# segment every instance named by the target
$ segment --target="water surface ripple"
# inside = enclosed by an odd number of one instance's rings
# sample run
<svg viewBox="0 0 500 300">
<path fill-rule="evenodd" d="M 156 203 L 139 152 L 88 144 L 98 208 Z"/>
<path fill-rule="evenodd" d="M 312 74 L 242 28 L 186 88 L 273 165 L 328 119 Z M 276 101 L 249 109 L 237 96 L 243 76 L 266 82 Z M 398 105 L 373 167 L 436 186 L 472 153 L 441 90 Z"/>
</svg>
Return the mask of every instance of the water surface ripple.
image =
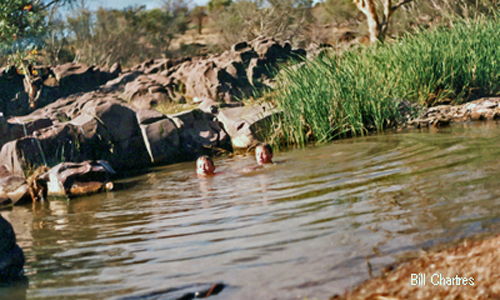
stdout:
<svg viewBox="0 0 500 300">
<path fill-rule="evenodd" d="M 495 122 L 457 125 L 442 130 L 378 135 L 339 141 L 320 147 L 311 147 L 278 153 L 275 158 L 284 162 L 259 171 L 242 174 L 237 171 L 255 163 L 252 157 L 238 156 L 215 160 L 221 175 L 206 180 L 193 176 L 195 164 L 191 162 L 159 168 L 150 173 L 126 180 L 129 189 L 67 201 L 58 198 L 34 207 L 15 207 L 1 212 L 13 225 L 27 260 L 25 268 L 30 283 L 24 294 L 12 288 L 0 290 L 4 294 L 29 299 L 132 299 L 146 295 L 145 299 L 176 299 L 174 291 L 187 291 L 200 285 L 221 282 L 228 286 L 214 299 L 327 299 L 369 278 L 368 261 L 374 275 L 380 274 L 382 268 L 413 252 L 479 233 L 498 232 L 500 217 L 500 161 L 498 157 L 500 146 L 500 128 Z"/>
</svg>

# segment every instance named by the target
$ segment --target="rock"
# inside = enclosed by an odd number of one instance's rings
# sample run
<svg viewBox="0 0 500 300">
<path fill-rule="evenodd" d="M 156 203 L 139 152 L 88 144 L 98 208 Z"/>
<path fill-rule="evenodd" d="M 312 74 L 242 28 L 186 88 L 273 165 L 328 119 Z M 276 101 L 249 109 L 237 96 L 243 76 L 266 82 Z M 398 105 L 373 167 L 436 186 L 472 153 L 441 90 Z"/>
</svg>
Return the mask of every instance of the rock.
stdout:
<svg viewBox="0 0 500 300">
<path fill-rule="evenodd" d="M 168 85 L 163 85 L 157 82 L 153 78 L 143 75 L 141 75 L 135 80 L 126 84 L 125 89 L 123 96 L 127 101 L 131 102 L 132 105 L 137 108 L 151 108 L 155 106 L 160 103 L 168 103 L 172 101 L 171 93 L 167 88 L 173 88 L 167 84 Z"/>
<path fill-rule="evenodd" d="M 66 63 L 66 64 L 56 66 L 53 70 L 56 79 L 59 83 L 59 90 L 60 96 L 65 96 L 79 92 L 87 92 L 95 89 L 117 76 L 116 69 L 113 74 L 107 70 L 92 66 L 88 66 L 83 64 Z"/>
<path fill-rule="evenodd" d="M 121 69 L 121 64 L 119 62 L 115 62 L 111 67 L 109 71 L 112 78 L 114 78 L 118 77 L 121 72 L 122 68 Z"/>
<path fill-rule="evenodd" d="M 277 111 L 268 105 L 257 106 L 250 106 L 238 107 L 221 110 L 218 115 L 218 119 L 223 125 L 226 131 L 231 138 L 232 143 L 235 148 L 247 148 L 259 141 L 264 141 L 264 132 L 267 131 L 268 125 L 272 117 L 281 114 Z"/>
<path fill-rule="evenodd" d="M 284 52 L 282 46 L 275 40 L 272 38 L 260 37 L 250 42 L 253 48 L 261 59 L 263 59 L 267 61 L 271 64 L 275 62 L 279 59 L 287 56 L 290 52 L 290 48 L 288 48 L 288 53 Z"/>
<path fill-rule="evenodd" d="M 178 130 L 174 122 L 169 118 L 166 117 L 155 122 L 141 125 L 142 135 L 151 160 L 151 164 L 164 164 L 176 162 L 176 156 L 180 150 L 180 139 Z"/>
<path fill-rule="evenodd" d="M 183 160 L 189 160 L 194 159 L 201 154 L 215 152 L 222 150 L 232 152 L 232 148 L 230 138 L 226 133 L 219 125 L 212 114 L 208 114 L 198 109 L 193 109 L 195 110 L 180 113 L 172 116 L 172 119 L 175 123 L 179 131 L 180 141 L 181 156 Z"/>
<path fill-rule="evenodd" d="M 145 125 L 153 123 L 161 120 L 166 118 L 168 117 L 164 115 L 156 110 L 152 109 L 139 109 L 136 114 L 137 118 L 138 121 L 140 125 Z"/>
<path fill-rule="evenodd" d="M 6 118 L 4 117 L 3 113 L 0 112 L 0 148 L 6 143 L 11 140 L 13 139 L 11 137 L 9 125 Z"/>
<path fill-rule="evenodd" d="M 150 160 L 137 119 L 135 111 L 130 108 L 123 102 L 111 97 L 93 99 L 83 95 L 79 100 L 67 102 L 57 110 L 57 103 L 48 111 L 53 113 L 59 111 L 65 111 L 72 119 L 66 122 L 53 125 L 34 132 L 31 136 L 20 138 L 4 145 L 1 151 L 0 163 L 6 164 L 16 174 L 22 174 L 22 170 L 28 165 L 54 165 L 62 161 L 70 161 L 74 162 L 104 159 L 109 161 L 114 168 L 119 170 L 144 167 L 150 164 Z M 133 161 L 129 157 L 134 157 Z"/>
<path fill-rule="evenodd" d="M 198 108 L 204 112 L 213 114 L 217 114 L 219 110 L 219 102 L 216 102 L 216 101 L 209 98 L 202 98 L 204 99 L 199 99 L 201 100 L 199 105 Z"/>
<path fill-rule="evenodd" d="M 106 190 L 106 186 L 109 181 L 111 175 L 116 173 L 112 167 L 107 162 L 102 160 L 96 161 L 86 161 L 79 163 L 64 162 L 57 165 L 38 178 L 46 182 L 47 189 L 47 194 L 50 196 L 59 196 L 74 197 L 88 195 Z"/>
<path fill-rule="evenodd" d="M 120 75 L 116 78 L 113 79 L 109 81 L 104 85 L 108 86 L 117 86 L 131 82 L 138 78 L 142 73 L 138 71 L 134 71 L 132 72 L 128 72 Z"/>
<path fill-rule="evenodd" d="M 449 105 L 440 105 L 423 110 L 421 115 L 411 124 L 407 125 L 418 124 L 422 127 L 432 124 L 434 126 L 438 126 L 447 125 L 453 122 L 475 121 L 490 120 L 494 120 L 500 118 L 500 98 L 496 97 L 489 97 L 480 99 L 460 105 L 455 106 Z"/>
<path fill-rule="evenodd" d="M 170 68 L 173 66 L 173 62 L 169 59 L 157 59 L 153 61 L 153 63 L 148 66 L 144 71 L 145 74 L 153 74 L 158 73 L 165 70 Z"/>
<path fill-rule="evenodd" d="M 11 224 L 7 222 L 0 214 L 0 283 L 5 284 L 9 284 L 21 279 L 24 277 L 23 267 L 25 262 L 24 254 L 20 247 L 16 243 L 16 237 Z"/>
<path fill-rule="evenodd" d="M 28 186 L 24 177 L 24 175 L 18 175 L 14 174 L 10 171 L 6 165 L 0 165 L 0 199 L 2 199 L 3 204 L 16 204 L 20 203 L 28 197 Z"/>
<path fill-rule="evenodd" d="M 15 139 L 31 135 L 35 131 L 54 125 L 51 119 L 46 117 L 38 116 L 26 116 L 24 117 L 12 117 L 7 121 L 9 126 L 10 131 L 11 139 Z"/>
<path fill-rule="evenodd" d="M 249 64 L 247 71 L 247 77 L 249 81 L 252 85 L 257 86 L 259 83 L 259 81 L 263 76 L 268 77 L 270 76 L 269 71 L 269 69 L 265 60 L 260 58 L 252 58 Z"/>
</svg>

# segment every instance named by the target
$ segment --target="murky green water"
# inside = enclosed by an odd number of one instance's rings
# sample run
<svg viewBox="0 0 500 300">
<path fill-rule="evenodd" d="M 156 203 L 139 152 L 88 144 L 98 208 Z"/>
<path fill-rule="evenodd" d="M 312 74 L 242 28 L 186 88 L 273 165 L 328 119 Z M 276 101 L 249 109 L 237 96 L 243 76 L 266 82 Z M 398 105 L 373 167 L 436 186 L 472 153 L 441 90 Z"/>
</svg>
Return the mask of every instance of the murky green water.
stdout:
<svg viewBox="0 0 500 300">
<path fill-rule="evenodd" d="M 151 173 L 134 178 L 129 189 L 70 201 L 56 200 L 34 207 L 18 207 L 1 212 L 13 225 L 27 259 L 25 270 L 30 282 L 27 289 L 1 289 L 0 293 L 14 298 L 39 299 L 129 299 L 134 296 L 151 295 L 145 299 L 173 299 L 176 295 L 164 291 L 173 288 L 189 291 L 193 285 L 221 282 L 228 286 L 215 299 L 325 299 L 369 278 L 368 260 L 377 276 L 381 269 L 409 252 L 479 233 L 498 232 L 500 221 L 500 128 L 495 122 L 457 125 L 443 130 L 379 135 L 340 141 L 325 146 L 278 153 L 275 158 L 285 162 L 254 173 L 240 174 L 236 171 L 254 163 L 252 156 L 216 159 L 218 170 L 227 172 L 208 180 L 194 177 L 194 162 L 163 167 Z"/>
</svg>

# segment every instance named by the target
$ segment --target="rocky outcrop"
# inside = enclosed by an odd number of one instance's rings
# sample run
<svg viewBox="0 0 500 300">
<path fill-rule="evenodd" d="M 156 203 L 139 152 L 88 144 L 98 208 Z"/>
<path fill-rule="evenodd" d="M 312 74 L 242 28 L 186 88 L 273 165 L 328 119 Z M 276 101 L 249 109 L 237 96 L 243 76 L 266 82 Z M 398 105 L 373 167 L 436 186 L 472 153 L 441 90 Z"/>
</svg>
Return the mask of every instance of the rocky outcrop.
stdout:
<svg viewBox="0 0 500 300">
<path fill-rule="evenodd" d="M 270 38 L 259 38 L 250 42 L 243 42 L 233 45 L 231 49 L 219 55 L 215 55 L 205 58 L 198 58 L 186 59 L 173 63 L 169 60 L 150 60 L 131 69 L 127 78 L 137 77 L 133 80 L 128 81 L 122 97 L 138 108 L 152 108 L 162 102 L 173 102 L 180 103 L 192 101 L 196 102 L 196 99 L 211 99 L 217 102 L 232 103 L 250 95 L 257 89 L 262 89 L 271 83 L 275 73 L 275 69 L 281 64 L 291 60 L 296 61 L 302 60 L 306 54 L 305 49 L 293 49 L 289 42 L 280 42 Z M 114 85 L 119 82 L 115 80 L 107 85 Z M 138 72 L 143 75 L 131 75 Z M 122 83 L 127 80 L 123 79 Z"/>
<path fill-rule="evenodd" d="M 4 107 L 7 100 L 11 106 L 13 97 L 21 104 L 27 101 L 22 76 L 11 70 L 3 70 L 0 74 L 0 88 L 4 85 L 14 89 L 0 89 L 0 106 L 6 113 L 0 116 L 0 162 L 12 177 L 6 187 L 11 190 L 15 184 L 23 182 L 27 166 L 54 166 L 63 161 L 76 164 L 105 160 L 117 171 L 138 169 L 194 159 L 201 154 L 217 153 L 221 151 L 232 151 L 233 147 L 245 147 L 263 138 L 259 130 L 275 112 L 269 107 L 236 108 L 243 104 L 237 100 L 250 94 L 256 89 L 264 87 L 275 74 L 271 69 L 286 61 L 301 57 L 303 50 L 293 49 L 288 42 L 279 42 L 273 39 L 260 38 L 250 42 L 244 42 L 234 45 L 230 51 L 204 58 L 185 58 L 178 60 L 160 59 L 147 61 L 123 72 L 118 64 L 109 69 L 70 63 L 54 67 L 42 67 L 32 70 L 39 96 L 36 104 L 44 106 L 31 112 L 29 108 L 13 109 Z M 187 101 L 201 102 L 200 108 L 169 116 L 150 109 L 162 103 L 183 103 Z M 53 184 L 60 187 L 60 193 L 73 194 L 71 185 Z M 75 169 L 66 166 L 51 171 L 52 177 L 66 176 L 60 169 Z M 32 190 L 38 190 L 36 177 L 28 183 Z M 39 198 L 40 193 L 31 194 L 33 200 Z M 102 190 L 102 185 L 94 186 L 96 190 Z M 13 192 L 4 188 L 4 194 Z"/>
<path fill-rule="evenodd" d="M 12 174 L 23 177 L 27 166 L 47 165 L 52 166 L 62 161 L 75 162 L 106 160 L 115 170 L 129 170 L 177 162 L 194 158 L 201 153 L 223 150 L 232 151 L 230 138 L 220 126 L 212 114 L 197 110 L 190 111 L 171 116 L 166 116 L 156 111 L 145 109 L 137 110 L 121 100 L 98 93 L 89 93 L 78 98 L 62 99 L 19 120 L 22 126 L 30 129 L 5 144 L 0 151 L 0 164 L 4 164 Z M 38 123 L 46 126 L 35 127 Z M 44 114 L 49 118 L 40 118 Z"/>
<path fill-rule="evenodd" d="M 408 121 L 406 125 L 417 128 L 433 126 L 434 127 L 438 127 L 450 124 L 452 122 L 476 121 L 485 120 L 493 120 L 500 119 L 500 98 L 496 97 L 484 98 L 460 105 L 442 105 L 424 109 L 419 117 Z"/>
<path fill-rule="evenodd" d="M 119 75 L 120 67 L 114 67 L 112 72 L 104 68 L 89 66 L 82 64 L 67 63 L 53 67 L 43 67 L 31 68 L 31 72 L 33 79 L 33 83 L 37 99 L 35 103 L 36 108 L 43 107 L 61 98 L 80 92 L 88 92 L 94 90 Z M 14 67 L 0 69 L 0 110 L 6 116 L 20 116 L 25 115 L 35 110 L 29 106 L 28 95 L 24 82 L 24 75 L 18 74 Z"/>
<path fill-rule="evenodd" d="M 152 164 L 163 163 L 172 163 L 176 161 L 176 156 L 180 151 L 180 137 L 178 128 L 172 119 L 154 110 L 142 109 L 137 114 L 142 134 L 142 136 Z"/>
<path fill-rule="evenodd" d="M 257 105 L 231 108 L 220 111 L 217 118 L 223 125 L 225 129 L 231 138 L 232 143 L 235 148 L 247 148 L 257 143 L 257 142 L 266 140 L 265 132 L 269 127 L 270 121 L 271 123 L 274 116 L 279 116 L 281 113 L 267 104 L 262 105 Z"/>
<path fill-rule="evenodd" d="M 7 222 L 0 214 L 0 284 L 9 284 L 23 278 L 23 268 L 25 261 L 23 252 L 20 247 L 16 243 L 16 237 L 11 224 Z"/>
</svg>

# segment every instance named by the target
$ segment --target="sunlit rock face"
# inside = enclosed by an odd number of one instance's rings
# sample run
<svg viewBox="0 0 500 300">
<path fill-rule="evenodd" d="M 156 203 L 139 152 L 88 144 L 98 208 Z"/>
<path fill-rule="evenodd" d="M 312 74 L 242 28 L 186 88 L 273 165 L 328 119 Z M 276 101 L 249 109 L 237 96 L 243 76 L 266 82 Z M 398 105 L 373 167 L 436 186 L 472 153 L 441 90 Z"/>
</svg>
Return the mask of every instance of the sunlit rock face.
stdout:
<svg viewBox="0 0 500 300">
<path fill-rule="evenodd" d="M 105 161 L 86 161 L 79 163 L 73 163 L 69 162 L 61 163 L 52 168 L 38 179 L 46 182 L 47 192 L 48 196 L 58 196 L 75 197 L 87 195 L 103 191 L 107 189 L 112 189 L 112 184 L 110 184 L 110 176 L 115 173 L 112 167 Z"/>
<path fill-rule="evenodd" d="M 247 148 L 265 139 L 265 134 L 273 117 L 278 117 L 281 113 L 268 105 L 256 105 L 252 106 L 248 106 L 231 108 L 222 110 L 218 115 L 218 119 L 223 125 L 226 131 L 231 138 L 232 143 L 235 148 Z"/>
<path fill-rule="evenodd" d="M 0 165 L 0 206 L 3 205 L 17 204 L 18 202 L 22 202 L 28 195 L 28 186 L 24 177 L 22 174 L 20 175 L 13 174 L 5 165 Z"/>
<path fill-rule="evenodd" d="M 0 215 L 0 280 L 0 284 L 8 284 L 14 282 L 23 278 L 23 268 L 25 261 L 23 252 L 16 243 L 16 237 L 11 224 Z"/>
</svg>

